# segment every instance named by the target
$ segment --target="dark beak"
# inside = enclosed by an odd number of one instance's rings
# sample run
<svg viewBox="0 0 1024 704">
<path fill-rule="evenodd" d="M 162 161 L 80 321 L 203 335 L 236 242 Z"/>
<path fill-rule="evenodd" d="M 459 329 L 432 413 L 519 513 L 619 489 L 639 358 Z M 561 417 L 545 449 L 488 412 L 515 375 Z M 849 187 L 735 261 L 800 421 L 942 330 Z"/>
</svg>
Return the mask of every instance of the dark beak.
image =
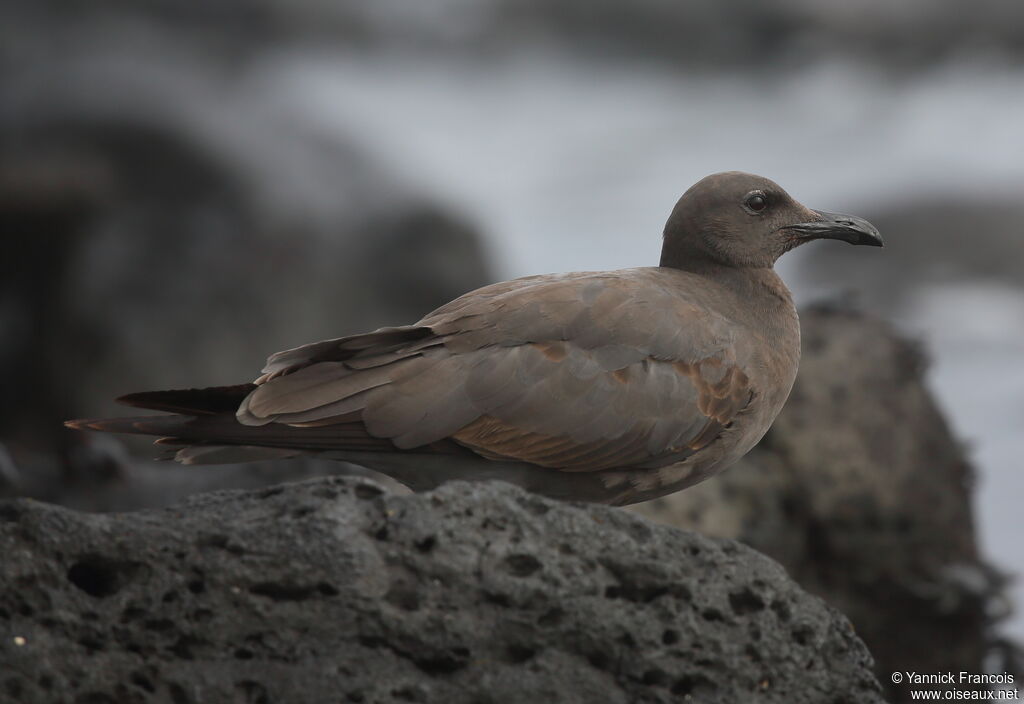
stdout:
<svg viewBox="0 0 1024 704">
<path fill-rule="evenodd" d="M 812 211 L 820 218 L 810 221 L 787 226 L 781 228 L 794 233 L 801 242 L 817 239 L 832 239 L 841 240 L 854 245 L 883 246 L 883 241 L 878 230 L 866 220 L 855 216 L 818 211 Z"/>
</svg>

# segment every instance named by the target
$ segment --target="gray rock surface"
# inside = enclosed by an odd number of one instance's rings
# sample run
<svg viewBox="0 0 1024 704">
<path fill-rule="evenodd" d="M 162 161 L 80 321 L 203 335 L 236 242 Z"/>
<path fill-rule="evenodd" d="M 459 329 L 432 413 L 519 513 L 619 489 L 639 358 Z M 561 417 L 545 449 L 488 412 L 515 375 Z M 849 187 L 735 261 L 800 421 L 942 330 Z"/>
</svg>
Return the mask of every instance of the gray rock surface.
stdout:
<svg viewBox="0 0 1024 704">
<path fill-rule="evenodd" d="M 921 352 L 879 320 L 849 311 L 820 308 L 802 311 L 804 357 L 790 400 L 761 444 L 736 466 L 697 487 L 635 508 L 648 518 L 703 533 L 740 540 L 779 561 L 800 585 L 846 613 L 875 656 L 880 681 L 889 684 L 892 671 L 943 672 L 983 672 L 1006 647 L 994 634 L 994 625 L 1006 611 L 1002 577 L 980 557 L 972 512 L 973 471 L 923 381 L 925 363 Z M 908 696 L 908 688 L 893 687 L 891 695 L 901 702 Z"/>
<path fill-rule="evenodd" d="M 532 496 L 508 485 L 454 483 L 423 495 L 394 495 L 363 479 L 330 478 L 256 491 L 204 495 L 173 509 L 109 515 L 82 514 L 28 500 L 0 502 L 0 697 L 11 702 L 488 702 L 769 702 L 837 704 L 883 702 L 867 651 L 843 615 L 800 590 L 777 564 L 741 545 L 660 526 L 616 509 L 564 504 Z"/>
</svg>

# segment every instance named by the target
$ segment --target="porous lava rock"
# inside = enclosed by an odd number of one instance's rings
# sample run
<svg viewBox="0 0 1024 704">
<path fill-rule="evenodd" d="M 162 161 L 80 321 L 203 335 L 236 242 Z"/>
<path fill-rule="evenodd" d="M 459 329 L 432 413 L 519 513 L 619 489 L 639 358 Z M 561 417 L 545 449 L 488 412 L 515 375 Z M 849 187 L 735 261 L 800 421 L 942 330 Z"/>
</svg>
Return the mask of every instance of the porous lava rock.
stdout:
<svg viewBox="0 0 1024 704">
<path fill-rule="evenodd" d="M 882 703 L 870 656 L 844 616 L 798 587 L 778 564 L 740 544 L 657 525 L 618 509 L 554 502 L 501 483 L 450 483 L 431 493 L 397 495 L 364 478 L 332 477 L 254 491 L 205 494 L 174 508 L 122 514 L 84 514 L 27 499 L 0 502 L 0 699 L 15 702 L 174 702 L 609 702 L 744 701 L 829 704 Z"/>
</svg>

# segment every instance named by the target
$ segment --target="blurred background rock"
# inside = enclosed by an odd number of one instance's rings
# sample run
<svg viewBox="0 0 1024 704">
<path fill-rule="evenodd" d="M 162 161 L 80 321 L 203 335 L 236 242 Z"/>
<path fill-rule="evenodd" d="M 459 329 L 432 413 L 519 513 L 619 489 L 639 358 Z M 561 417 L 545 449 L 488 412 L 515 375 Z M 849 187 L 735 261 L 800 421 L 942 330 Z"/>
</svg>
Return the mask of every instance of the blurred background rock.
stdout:
<svg viewBox="0 0 1024 704">
<path fill-rule="evenodd" d="M 882 2 L 878 0 L 641 2 L 498 0 L 169 2 L 48 2 L 4 2 L 0 13 L 0 214 L 6 245 L 0 264 L 0 359 L 3 363 L 0 476 L 10 494 L 73 481 L 83 452 L 96 472 L 117 472 L 116 450 L 81 448 L 58 428 L 63 417 L 116 413 L 109 396 L 138 389 L 245 380 L 273 349 L 414 319 L 441 301 L 486 281 L 539 272 L 646 265 L 657 261 L 660 227 L 681 190 L 707 173 L 732 168 L 765 173 L 810 206 L 857 213 L 877 222 L 887 239 L 885 251 L 860 252 L 828 242 L 793 253 L 781 266 L 800 303 L 853 290 L 862 306 L 923 343 L 933 360 L 926 378 L 977 472 L 973 497 L 962 495 L 965 524 L 976 523 L 980 552 L 1011 573 L 1024 571 L 1019 511 L 1024 497 L 1024 276 L 1024 227 L 1016 213 L 1024 186 L 1024 6 L 1015 0 Z M 192 474 L 175 492 L 220 485 Z M 1014 616 L 1006 628 L 1024 636 L 1024 618 Z M 93 502 L 92 508 L 124 507 L 126 500 Z M 253 473 L 238 471 L 226 482 L 252 481 Z"/>
<path fill-rule="evenodd" d="M 832 306 L 813 306 L 801 314 L 804 353 L 800 373 L 788 403 L 763 441 L 744 460 L 714 480 L 631 509 L 653 520 L 706 534 L 741 540 L 781 562 L 797 582 L 845 612 L 876 659 L 876 670 L 895 701 L 912 701 L 912 685 L 892 685 L 891 672 L 1013 671 L 1019 666 L 1016 648 L 998 633 L 999 622 L 1008 614 L 1004 575 L 983 560 L 977 541 L 971 502 L 977 476 L 922 380 L 928 364 L 920 349 L 879 320 Z"/>
</svg>

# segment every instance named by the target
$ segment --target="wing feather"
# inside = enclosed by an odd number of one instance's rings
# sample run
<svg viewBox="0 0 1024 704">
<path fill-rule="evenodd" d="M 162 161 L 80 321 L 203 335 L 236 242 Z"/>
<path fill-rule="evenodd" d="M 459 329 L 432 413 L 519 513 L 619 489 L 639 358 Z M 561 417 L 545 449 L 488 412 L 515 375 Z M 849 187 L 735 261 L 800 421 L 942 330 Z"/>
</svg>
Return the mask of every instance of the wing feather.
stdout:
<svg viewBox="0 0 1024 704">
<path fill-rule="evenodd" d="M 239 408 L 238 419 L 247 426 L 274 423 L 324 426 L 336 417 L 350 423 L 357 417 L 369 434 L 404 450 L 450 438 L 484 457 L 523 461 L 557 469 L 581 471 L 672 463 L 707 446 L 746 408 L 755 394 L 735 346 L 733 328 L 698 302 L 683 299 L 663 282 L 664 272 L 633 270 L 631 275 L 579 274 L 529 278 L 488 287 L 466 295 L 431 313 L 416 325 L 317 343 L 272 355 L 256 388 Z"/>
</svg>

